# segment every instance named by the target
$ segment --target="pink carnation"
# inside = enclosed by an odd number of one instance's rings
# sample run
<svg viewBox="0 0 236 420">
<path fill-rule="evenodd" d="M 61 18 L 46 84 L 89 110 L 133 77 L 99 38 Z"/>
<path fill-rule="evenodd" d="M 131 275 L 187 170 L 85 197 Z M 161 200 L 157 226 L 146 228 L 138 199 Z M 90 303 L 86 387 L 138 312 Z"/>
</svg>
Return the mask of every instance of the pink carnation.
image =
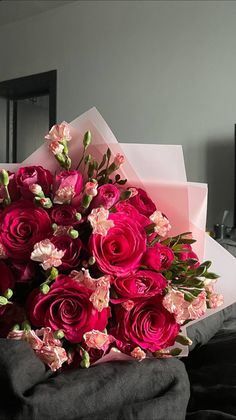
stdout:
<svg viewBox="0 0 236 420">
<path fill-rule="evenodd" d="M 131 356 L 140 361 L 141 361 L 146 358 L 146 353 L 139 347 L 135 347 L 133 351 L 131 352 Z"/>
<path fill-rule="evenodd" d="M 61 368 L 62 364 L 67 361 L 68 358 L 65 350 L 63 347 L 51 346 L 44 346 L 40 349 L 35 351 L 38 357 L 39 357 L 42 362 L 49 366 L 52 371 L 56 371 L 57 369 Z"/>
<path fill-rule="evenodd" d="M 105 236 L 110 228 L 114 226 L 114 224 L 112 220 L 108 220 L 109 216 L 109 211 L 102 207 L 94 209 L 93 209 L 88 217 L 88 219 L 91 225 L 93 230 L 93 234 L 97 234 L 100 235 Z"/>
<path fill-rule="evenodd" d="M 45 240 L 39 242 L 34 245 L 34 249 L 32 253 L 31 254 L 31 259 L 34 261 L 41 262 L 41 266 L 42 266 L 44 270 L 46 270 L 53 267 L 57 267 L 61 265 L 62 263 L 62 259 L 66 251 L 60 250 L 59 251 L 49 239 L 45 239 Z"/>
<path fill-rule="evenodd" d="M 111 342 L 114 341 L 114 338 L 110 336 L 109 335 L 97 330 L 91 330 L 93 331 L 86 332 L 83 336 L 85 343 L 89 348 L 93 348 L 95 349 L 102 350 L 105 352 L 106 352 Z"/>
<path fill-rule="evenodd" d="M 215 309 L 222 305 L 224 302 L 224 300 L 223 295 L 215 293 L 211 293 L 213 294 L 210 294 L 209 299 L 209 307 L 213 309 Z"/>
<path fill-rule="evenodd" d="M 56 140 L 53 140 L 49 145 L 49 150 L 55 155 L 61 154 L 63 152 L 64 148 L 64 146 Z"/>
<path fill-rule="evenodd" d="M 95 197 L 96 196 L 98 192 L 97 190 L 98 186 L 97 181 L 96 182 L 92 182 L 90 181 L 85 184 L 85 186 L 84 193 L 89 196 Z"/>
<path fill-rule="evenodd" d="M 90 300 L 93 304 L 94 308 L 101 312 L 104 308 L 108 308 L 109 306 L 109 299 L 110 281 L 111 277 L 109 276 L 105 276 L 100 278 L 96 281 L 96 288 L 95 290 L 90 297 Z"/>
<path fill-rule="evenodd" d="M 202 291 L 192 302 L 189 302 L 184 299 L 184 293 L 180 291 L 174 290 L 176 289 L 171 289 L 165 296 L 163 300 L 163 305 L 170 313 L 174 314 L 177 323 L 182 324 L 187 320 L 193 320 L 198 319 L 205 314 L 207 308 L 206 303 L 206 292 Z"/>
<path fill-rule="evenodd" d="M 155 224 L 154 231 L 160 236 L 165 237 L 170 229 L 171 229 L 171 226 L 168 219 L 159 211 L 156 210 L 153 214 L 149 217 L 151 221 Z"/>
<path fill-rule="evenodd" d="M 72 137 L 71 135 L 71 131 L 70 127 L 68 123 L 64 121 L 60 124 L 57 124 L 52 127 L 49 132 L 45 137 L 45 139 L 52 141 L 64 141 L 62 140 L 70 141 Z"/>
</svg>

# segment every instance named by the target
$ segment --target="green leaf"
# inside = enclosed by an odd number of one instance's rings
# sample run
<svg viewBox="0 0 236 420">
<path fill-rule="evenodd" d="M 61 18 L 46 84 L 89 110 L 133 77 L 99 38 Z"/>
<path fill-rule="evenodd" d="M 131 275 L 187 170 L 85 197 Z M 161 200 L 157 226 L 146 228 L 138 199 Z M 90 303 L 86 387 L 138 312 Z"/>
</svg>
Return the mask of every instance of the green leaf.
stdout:
<svg viewBox="0 0 236 420">
<path fill-rule="evenodd" d="M 220 276 L 212 272 L 208 272 L 205 274 L 205 278 L 212 279 L 218 279 Z"/>
<path fill-rule="evenodd" d="M 120 185 L 124 185 L 127 181 L 127 179 L 125 179 L 117 181 L 118 184 Z"/>
<path fill-rule="evenodd" d="M 120 174 L 116 174 L 115 177 L 115 181 L 118 182 L 119 181 L 121 177 L 120 178 Z"/>
<path fill-rule="evenodd" d="M 108 160 L 109 160 L 111 156 L 111 152 L 110 148 L 108 148 L 106 154 Z"/>
<path fill-rule="evenodd" d="M 124 201 L 130 198 L 130 197 L 132 193 L 131 191 L 126 190 L 124 191 L 120 194 L 120 200 Z"/>
</svg>

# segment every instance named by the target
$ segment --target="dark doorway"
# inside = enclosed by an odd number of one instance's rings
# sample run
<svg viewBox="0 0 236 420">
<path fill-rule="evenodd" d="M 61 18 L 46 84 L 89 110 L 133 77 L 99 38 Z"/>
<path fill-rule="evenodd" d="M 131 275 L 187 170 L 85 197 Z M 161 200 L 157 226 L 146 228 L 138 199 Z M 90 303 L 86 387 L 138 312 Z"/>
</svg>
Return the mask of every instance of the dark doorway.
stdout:
<svg viewBox="0 0 236 420">
<path fill-rule="evenodd" d="M 44 135 L 52 125 L 56 124 L 56 102 L 57 80 L 57 71 L 54 70 L 46 72 L 0 82 L 0 135 L 1 139 L 0 146 L 0 162 L 14 163 L 23 161 L 24 159 L 42 144 Z"/>
</svg>

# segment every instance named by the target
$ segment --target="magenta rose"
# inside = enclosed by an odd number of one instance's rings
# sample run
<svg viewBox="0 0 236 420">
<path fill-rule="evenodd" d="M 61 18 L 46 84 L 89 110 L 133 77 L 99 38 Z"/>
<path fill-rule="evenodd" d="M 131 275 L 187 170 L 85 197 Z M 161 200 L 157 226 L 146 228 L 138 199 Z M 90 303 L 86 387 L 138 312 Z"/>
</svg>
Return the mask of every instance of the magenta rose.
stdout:
<svg viewBox="0 0 236 420">
<path fill-rule="evenodd" d="M 78 223 L 78 219 L 77 221 L 76 216 L 77 211 L 76 208 L 70 205 L 54 205 L 50 213 L 51 218 L 53 223 L 55 223 L 58 225 L 69 226 L 73 226 Z"/>
<path fill-rule="evenodd" d="M 16 282 L 27 282 L 33 279 L 35 275 L 36 270 L 35 267 L 35 263 L 32 261 L 27 261 L 23 262 L 19 261 L 12 261 L 12 263 L 11 267 L 14 273 L 15 278 Z"/>
<path fill-rule="evenodd" d="M 178 335 L 180 328 L 179 324 L 177 324 L 173 315 L 162 306 L 162 298 L 160 295 L 156 295 L 148 299 L 142 300 L 138 300 L 130 311 L 125 310 L 121 305 L 116 312 L 116 326 L 112 329 L 111 334 L 121 341 L 132 343 L 134 347 L 139 346 L 152 352 L 165 348 L 174 344 L 176 336 Z"/>
<path fill-rule="evenodd" d="M 124 276 L 135 271 L 138 267 L 143 254 L 146 248 L 146 235 L 144 229 L 133 219 L 123 212 L 118 212 L 109 214 L 109 220 L 113 220 L 114 226 L 110 228 L 105 236 L 98 234 L 92 234 L 90 238 L 89 247 L 91 252 L 94 256 L 99 269 L 104 273 L 119 276 Z"/>
<path fill-rule="evenodd" d="M 41 166 L 30 166 L 24 167 L 19 168 L 15 175 L 16 183 L 20 191 L 23 198 L 27 199 L 31 199 L 34 197 L 33 193 L 28 188 L 33 184 L 37 184 L 41 186 L 45 196 L 48 196 L 50 193 L 53 180 L 52 174 L 49 170 L 45 169 Z"/>
<path fill-rule="evenodd" d="M 129 203 L 129 201 L 121 201 L 117 203 L 115 207 L 117 211 L 126 213 L 128 215 L 132 218 L 136 220 L 138 222 L 144 227 L 150 224 L 150 219 L 145 216 L 138 211 L 134 206 Z"/>
<path fill-rule="evenodd" d="M 160 243 L 156 243 L 154 246 L 147 248 L 147 249 L 143 257 L 142 263 L 146 266 L 151 269 L 163 271 L 168 269 L 171 265 L 174 259 L 174 254 L 171 248 L 168 247 Z"/>
<path fill-rule="evenodd" d="M 54 202 L 60 204 L 69 204 L 71 203 L 76 206 L 79 204 L 79 196 L 82 190 L 83 184 L 83 178 L 80 172 L 76 170 L 72 170 L 68 171 L 65 170 L 58 173 L 57 174 L 54 179 L 53 189 L 54 195 Z"/>
<path fill-rule="evenodd" d="M 46 238 L 51 235 L 51 222 L 47 213 L 44 209 L 35 206 L 32 202 L 23 200 L 22 201 L 16 202 L 8 206 L 0 215 L 0 238 L 6 252 L 7 256 L 15 260 L 20 260 L 25 261 L 29 259 L 35 243 L 36 243 Z"/>
<path fill-rule="evenodd" d="M 82 246 L 81 240 L 79 238 L 75 239 L 73 239 L 68 235 L 62 235 L 58 236 L 54 236 L 50 238 L 50 240 L 55 246 L 58 250 L 61 250 L 65 252 L 63 258 L 60 260 L 62 260 L 62 264 L 60 265 L 60 269 L 63 270 L 73 269 L 77 267 L 79 265 L 80 261 L 80 254 Z"/>
<path fill-rule="evenodd" d="M 84 333 L 93 329 L 102 331 L 106 328 L 110 312 L 110 308 L 105 308 L 100 312 L 97 311 L 89 299 L 91 295 L 92 291 L 68 276 L 60 275 L 52 285 L 49 292 L 45 295 L 36 290 L 33 291 L 29 298 L 28 304 L 29 306 L 29 317 L 32 324 L 37 327 L 45 326 L 50 328 L 54 331 L 61 329 L 64 333 L 67 340 L 73 343 L 78 343 L 82 341 Z"/>
<path fill-rule="evenodd" d="M 135 273 L 123 278 L 116 278 L 113 283 L 115 290 L 119 296 L 131 299 L 138 298 L 146 298 L 151 297 L 157 294 L 161 294 L 163 290 L 167 285 L 167 281 L 162 275 L 162 274 L 147 270 L 140 270 Z M 115 303 L 115 299 L 113 302 Z"/>
<path fill-rule="evenodd" d="M 15 283 L 13 275 L 9 267 L 2 261 L 0 261 L 0 295 L 3 296 L 7 289 L 11 289 L 14 287 L 14 283 Z M 6 305 L 1 306 L 0 304 L 0 316 L 5 312 L 7 305 Z"/>
<path fill-rule="evenodd" d="M 148 217 L 156 210 L 156 207 L 154 203 L 143 189 L 139 188 L 137 188 L 138 194 L 130 198 L 128 201 L 131 204 L 142 214 L 143 214 Z"/>
<path fill-rule="evenodd" d="M 180 261 L 185 261 L 191 259 L 197 260 L 195 261 L 197 262 L 190 267 L 194 268 L 197 268 L 200 264 L 198 260 L 198 257 L 195 252 L 192 251 L 192 248 L 190 244 L 184 244 L 183 247 L 183 252 L 178 253 L 178 257 Z"/>
<path fill-rule="evenodd" d="M 98 188 L 98 192 L 97 196 L 94 197 L 92 202 L 91 207 L 92 208 L 100 207 L 101 206 L 107 209 L 111 208 L 119 199 L 120 197 L 120 192 L 118 188 L 114 185 L 110 184 L 105 184 Z"/>
</svg>

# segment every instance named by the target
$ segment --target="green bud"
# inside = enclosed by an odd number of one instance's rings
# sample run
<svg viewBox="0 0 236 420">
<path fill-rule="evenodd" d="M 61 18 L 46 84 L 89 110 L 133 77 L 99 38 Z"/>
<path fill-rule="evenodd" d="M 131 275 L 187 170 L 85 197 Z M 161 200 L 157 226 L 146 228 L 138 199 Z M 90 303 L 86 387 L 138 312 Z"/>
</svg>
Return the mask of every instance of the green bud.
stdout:
<svg viewBox="0 0 236 420">
<path fill-rule="evenodd" d="M 15 326 L 14 324 L 11 330 L 14 331 L 19 331 L 20 329 L 20 325 L 19 324 L 15 324 Z"/>
<path fill-rule="evenodd" d="M 7 299 L 9 299 L 13 296 L 13 292 L 12 289 L 8 288 L 4 293 L 4 297 Z"/>
<path fill-rule="evenodd" d="M 23 330 L 27 331 L 31 330 L 31 326 L 28 320 L 25 320 L 22 324 L 21 326 Z"/>
<path fill-rule="evenodd" d="M 50 209 L 52 206 L 53 205 L 51 200 L 49 199 L 51 198 L 40 198 L 39 203 L 40 201 L 41 206 L 46 209 Z"/>
<path fill-rule="evenodd" d="M 91 202 L 93 197 L 88 195 L 84 195 L 82 201 L 82 205 L 84 208 L 88 208 Z"/>
<path fill-rule="evenodd" d="M 176 337 L 175 341 L 180 344 L 190 346 L 192 344 L 192 340 L 188 337 L 181 334 L 180 334 Z"/>
<path fill-rule="evenodd" d="M 0 296 L 0 306 L 4 306 L 8 304 L 8 299 L 6 297 L 2 296 Z"/>
<path fill-rule="evenodd" d="M 79 221 L 83 218 L 82 217 L 81 213 L 78 213 L 78 211 L 75 215 L 76 220 Z"/>
<path fill-rule="evenodd" d="M 54 337 L 58 339 L 60 339 L 64 338 L 64 332 L 63 331 L 59 329 L 60 330 L 55 331 L 54 333 Z"/>
<path fill-rule="evenodd" d="M 96 260 L 94 256 L 91 256 L 88 261 L 88 264 L 91 265 L 95 264 Z"/>
<path fill-rule="evenodd" d="M 90 357 L 88 352 L 87 351 L 83 351 L 82 362 L 81 360 L 80 366 L 83 368 L 89 368 L 90 364 Z"/>
<path fill-rule="evenodd" d="M 56 223 L 53 223 L 52 226 L 53 231 L 57 231 L 56 230 L 58 226 Z"/>
<path fill-rule="evenodd" d="M 66 161 L 65 157 L 62 153 L 58 153 L 60 154 L 55 155 L 55 157 L 60 164 L 60 165 L 64 167 Z"/>
<path fill-rule="evenodd" d="M 4 186 L 8 186 L 9 182 L 9 177 L 8 172 L 4 169 L 3 168 L 0 172 L 0 183 Z"/>
<path fill-rule="evenodd" d="M 84 136 L 83 140 L 83 144 L 85 149 L 90 145 L 92 138 L 91 132 L 89 131 L 87 131 Z"/>
<path fill-rule="evenodd" d="M 74 229 L 70 229 L 69 232 L 70 237 L 73 239 L 77 239 L 79 235 L 79 232 L 78 231 Z"/>
<path fill-rule="evenodd" d="M 182 349 L 178 348 L 175 348 L 169 351 L 171 352 L 169 354 L 174 357 L 178 356 L 182 353 Z"/>
<path fill-rule="evenodd" d="M 46 295 L 50 290 L 50 288 L 48 284 L 44 283 L 43 282 L 40 286 L 40 292 Z"/>
<path fill-rule="evenodd" d="M 58 272 L 57 268 L 53 267 L 52 267 L 50 275 L 50 279 L 53 280 L 58 276 Z"/>
</svg>

